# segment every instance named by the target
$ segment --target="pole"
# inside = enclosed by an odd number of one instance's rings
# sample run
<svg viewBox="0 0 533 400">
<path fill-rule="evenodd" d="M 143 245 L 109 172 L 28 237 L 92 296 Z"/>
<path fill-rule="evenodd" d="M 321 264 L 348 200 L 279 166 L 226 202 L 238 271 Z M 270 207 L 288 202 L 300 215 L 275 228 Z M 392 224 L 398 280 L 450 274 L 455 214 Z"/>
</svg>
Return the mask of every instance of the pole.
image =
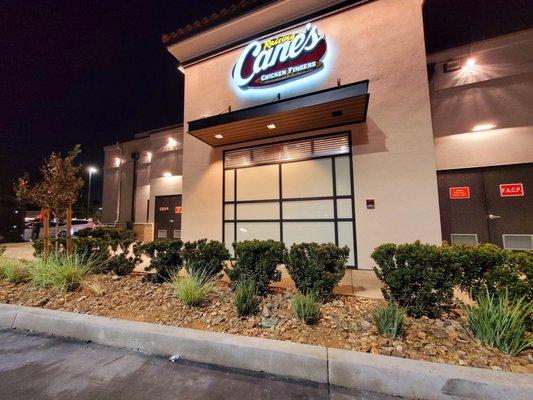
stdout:
<svg viewBox="0 0 533 400">
<path fill-rule="evenodd" d="M 92 169 L 89 169 L 89 173 L 88 190 L 87 204 L 86 215 L 87 220 L 89 217 L 90 197 L 91 193 L 91 183 L 92 173 Z"/>
<path fill-rule="evenodd" d="M 69 206 L 66 211 L 66 230 L 67 228 L 66 249 L 68 255 L 72 252 L 72 234 L 71 236 L 72 228 L 72 208 L 69 204 Z"/>
<path fill-rule="evenodd" d="M 43 247 L 44 258 L 47 259 L 49 254 L 50 241 L 49 240 L 49 229 L 50 215 L 50 211 L 48 208 L 44 208 L 42 212 L 43 218 L 43 228 L 44 232 Z"/>
</svg>

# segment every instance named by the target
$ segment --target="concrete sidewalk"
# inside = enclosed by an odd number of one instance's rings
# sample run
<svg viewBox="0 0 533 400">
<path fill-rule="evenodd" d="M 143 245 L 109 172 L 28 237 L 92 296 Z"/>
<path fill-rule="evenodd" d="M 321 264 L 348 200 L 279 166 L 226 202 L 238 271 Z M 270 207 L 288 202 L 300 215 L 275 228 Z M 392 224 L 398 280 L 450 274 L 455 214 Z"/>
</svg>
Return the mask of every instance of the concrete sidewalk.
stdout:
<svg viewBox="0 0 533 400">
<path fill-rule="evenodd" d="M 236 371 L 179 360 L 173 363 L 164 358 L 116 348 L 11 330 L 0 332 L 0 399 L 21 400 L 60 400 L 64 399 L 91 400 L 109 399 L 140 400 L 148 399 L 167 400 L 217 399 L 224 400 L 308 399 L 355 400 L 392 400 L 392 397 L 368 392 L 333 388 L 328 392 L 327 386 L 306 382 L 294 381 L 258 374 Z"/>
</svg>

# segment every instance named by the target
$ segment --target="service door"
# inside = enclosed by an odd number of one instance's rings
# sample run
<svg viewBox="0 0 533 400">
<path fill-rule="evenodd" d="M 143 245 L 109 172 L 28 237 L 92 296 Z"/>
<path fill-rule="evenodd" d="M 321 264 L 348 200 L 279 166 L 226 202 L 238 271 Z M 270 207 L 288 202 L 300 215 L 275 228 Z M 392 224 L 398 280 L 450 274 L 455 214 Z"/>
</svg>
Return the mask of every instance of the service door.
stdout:
<svg viewBox="0 0 533 400">
<path fill-rule="evenodd" d="M 182 203 L 182 195 L 173 195 L 171 196 L 156 196 L 155 201 L 155 226 L 154 233 L 155 239 L 177 239 L 181 238 L 181 225 Z"/>
<path fill-rule="evenodd" d="M 444 171 L 438 172 L 439 196 L 443 239 L 452 243 L 472 244 L 486 242 L 490 242 L 509 249 L 533 249 L 533 164 L 516 165 L 475 169 Z"/>
</svg>

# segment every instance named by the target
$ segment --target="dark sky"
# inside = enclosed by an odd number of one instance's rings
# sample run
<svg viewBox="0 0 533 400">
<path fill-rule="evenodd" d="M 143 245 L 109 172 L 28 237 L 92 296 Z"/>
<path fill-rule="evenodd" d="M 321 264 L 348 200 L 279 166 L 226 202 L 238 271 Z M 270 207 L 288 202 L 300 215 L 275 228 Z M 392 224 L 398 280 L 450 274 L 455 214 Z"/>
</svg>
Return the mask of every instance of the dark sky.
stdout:
<svg viewBox="0 0 533 400">
<path fill-rule="evenodd" d="M 78 142 L 82 145 L 81 162 L 101 167 L 103 159 L 103 146 L 132 137 L 134 133 L 182 122 L 182 79 L 177 71 L 175 62 L 161 43 L 161 35 L 232 4 L 234 0 L 187 1 L 183 0 L 148 1 L 144 0 L 114 1 L 37 0 L 0 0 L 0 106 L 0 193 L 11 192 L 12 182 L 26 171 L 35 177 L 37 168 L 51 151 L 66 151 Z M 427 47 L 432 50 L 469 42 L 478 38 L 525 28 L 531 25 L 533 9 L 529 0 L 427 0 L 424 9 Z M 101 197 L 101 173 L 94 183 L 94 197 Z"/>
</svg>

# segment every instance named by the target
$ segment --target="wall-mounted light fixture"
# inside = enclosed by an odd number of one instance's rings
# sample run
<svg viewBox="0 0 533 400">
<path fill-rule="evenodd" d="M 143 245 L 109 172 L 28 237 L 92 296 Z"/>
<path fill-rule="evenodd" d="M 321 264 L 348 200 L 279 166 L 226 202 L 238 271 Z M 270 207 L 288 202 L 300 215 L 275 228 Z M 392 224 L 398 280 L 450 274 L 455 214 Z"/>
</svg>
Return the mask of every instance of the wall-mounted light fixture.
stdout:
<svg viewBox="0 0 533 400">
<path fill-rule="evenodd" d="M 223 135 L 219 134 L 217 134 L 213 136 L 217 139 L 223 139 Z"/>
<path fill-rule="evenodd" d="M 163 175 L 163 177 L 168 177 L 166 178 L 171 177 L 174 175 L 172 173 L 167 171 L 168 172 L 164 172 Z"/>
<path fill-rule="evenodd" d="M 173 148 L 177 145 L 177 141 L 174 138 L 170 137 L 169 136 L 167 144 L 168 146 Z"/>
<path fill-rule="evenodd" d="M 465 63 L 463 67 L 464 71 L 468 73 L 473 73 L 476 69 L 476 62 L 474 58 L 468 58 Z"/>
</svg>

